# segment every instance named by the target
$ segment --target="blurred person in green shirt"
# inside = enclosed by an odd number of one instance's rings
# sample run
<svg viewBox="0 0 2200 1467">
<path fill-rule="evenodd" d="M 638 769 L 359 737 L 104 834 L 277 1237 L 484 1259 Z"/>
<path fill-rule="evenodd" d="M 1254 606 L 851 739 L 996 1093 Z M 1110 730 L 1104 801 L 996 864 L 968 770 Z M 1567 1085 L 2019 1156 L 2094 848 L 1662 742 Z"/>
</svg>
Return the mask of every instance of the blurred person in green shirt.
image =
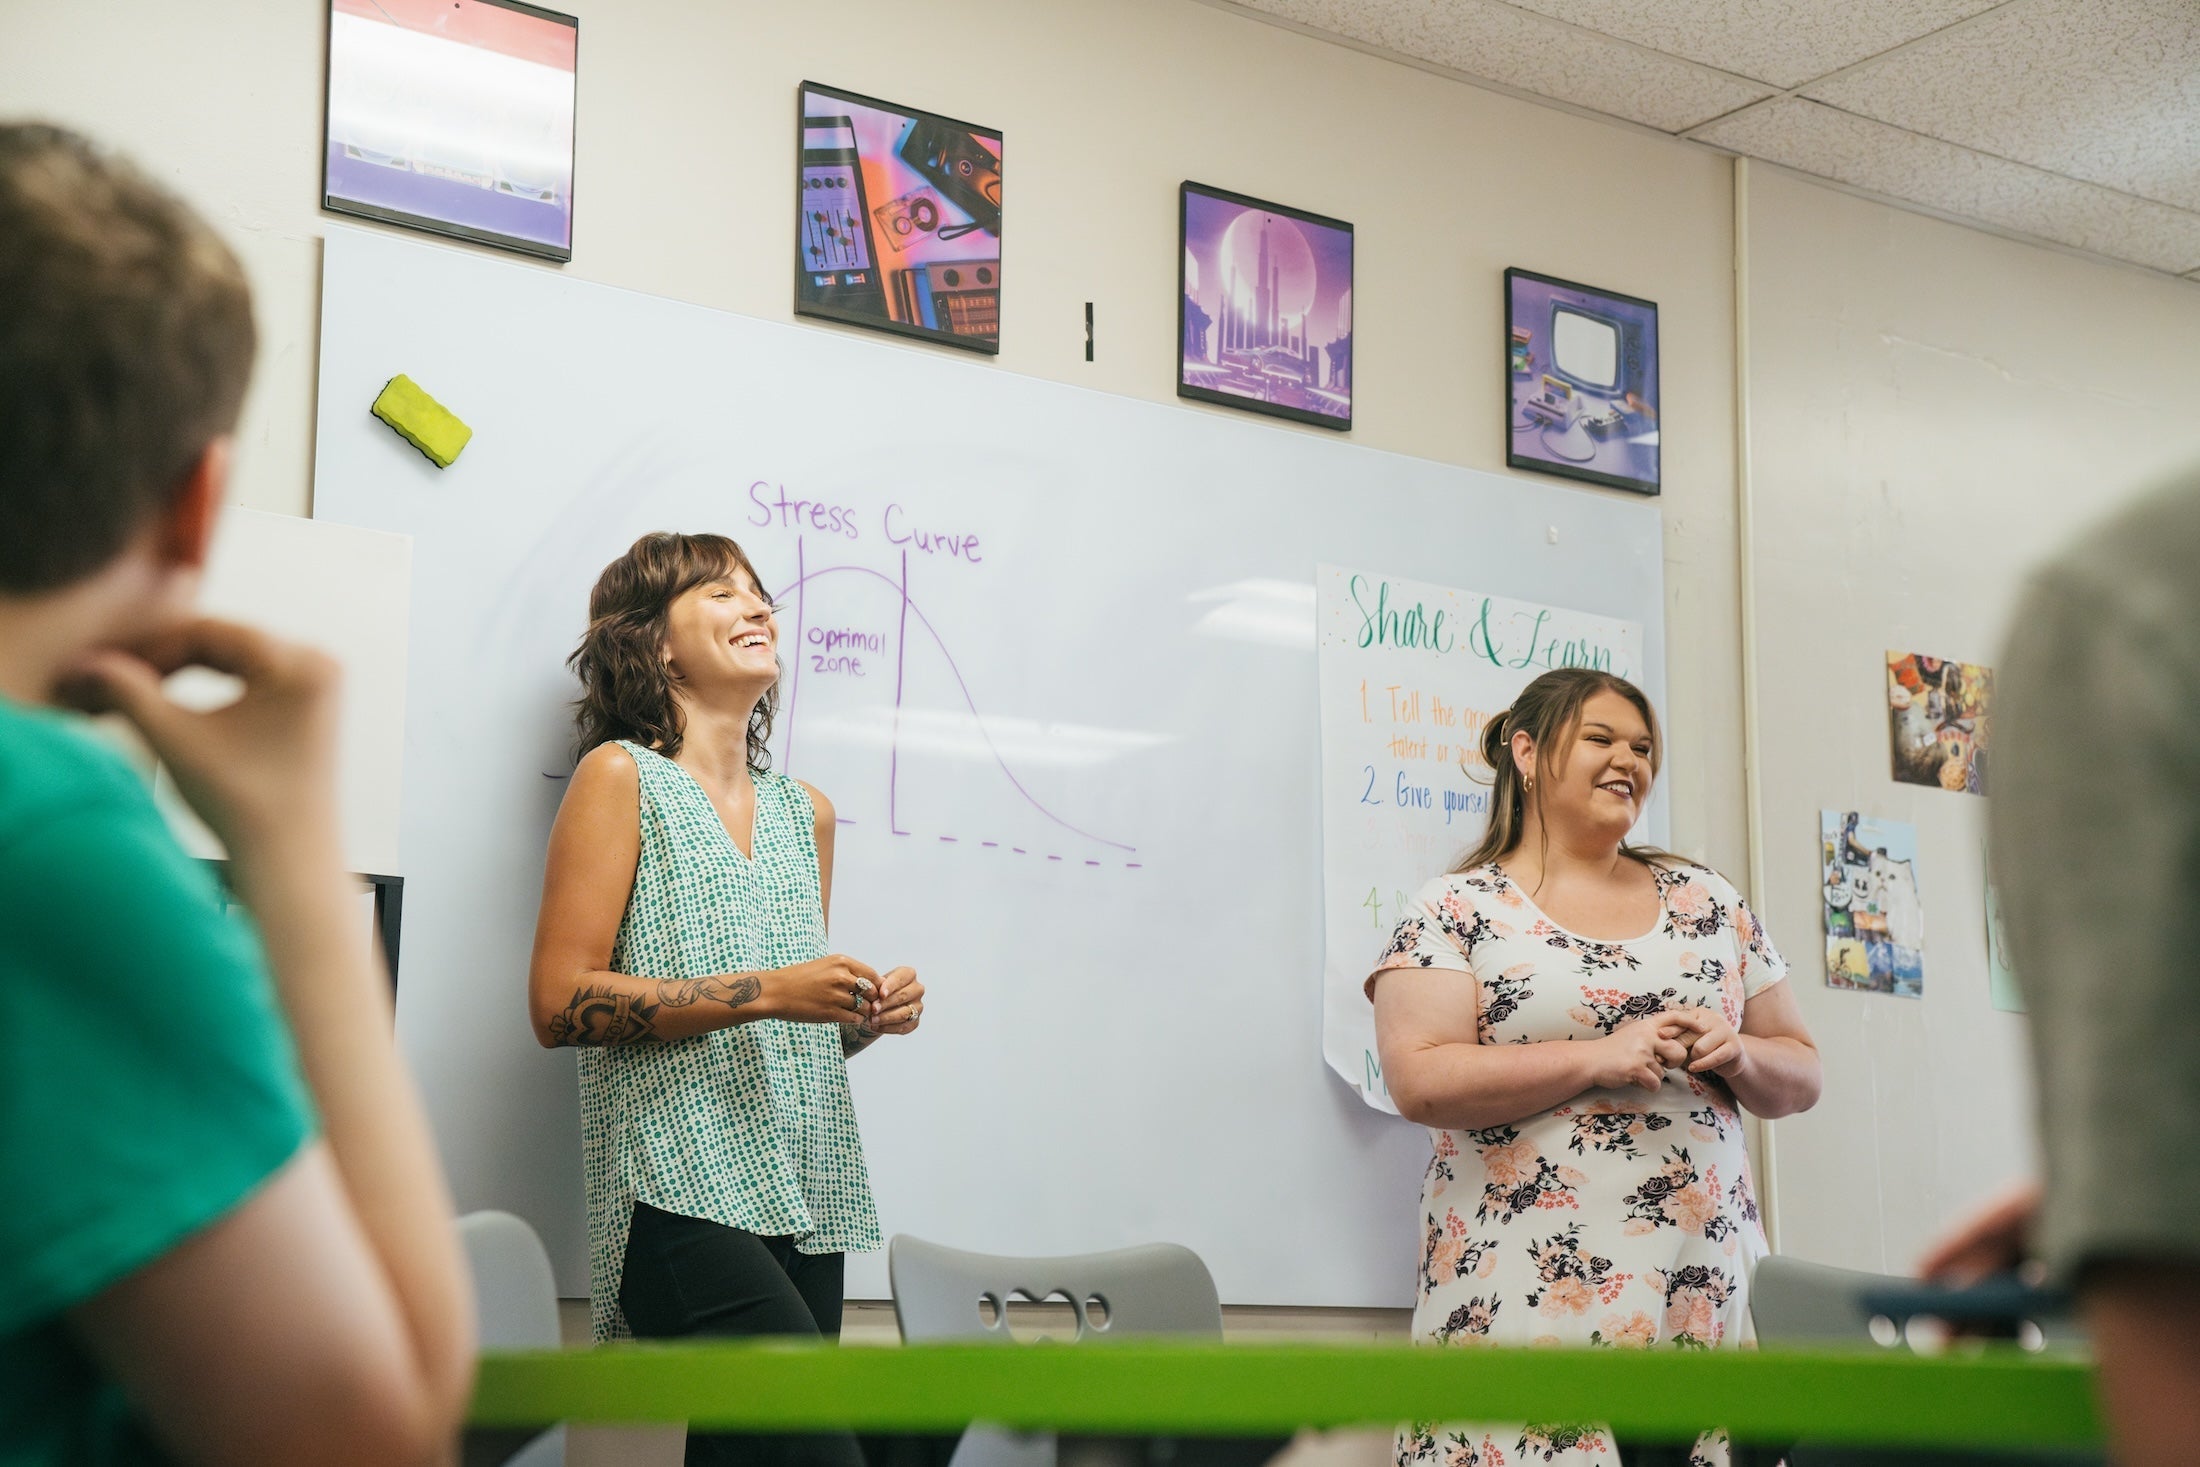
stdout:
<svg viewBox="0 0 2200 1467">
<path fill-rule="evenodd" d="M 255 341 L 248 287 L 235 256 L 187 206 L 77 135 L 41 125 L 0 124 L 0 970 L 15 1022 L 0 1088 L 0 1463 L 413 1463 L 448 1457 L 472 1381 L 471 1311 L 447 1193 L 417 1098 L 394 1050 L 389 980 L 358 929 L 338 838 L 334 764 L 337 671 L 324 656 L 189 611 L 223 495 Z M 224 918 L 212 875 L 178 849 L 135 774 L 54 705 L 118 712 L 135 726 L 230 852 L 234 888 L 253 922 Z M 241 681 L 238 700 L 212 713 L 187 711 L 163 696 L 163 677 L 184 666 L 208 666 Z"/>
</svg>

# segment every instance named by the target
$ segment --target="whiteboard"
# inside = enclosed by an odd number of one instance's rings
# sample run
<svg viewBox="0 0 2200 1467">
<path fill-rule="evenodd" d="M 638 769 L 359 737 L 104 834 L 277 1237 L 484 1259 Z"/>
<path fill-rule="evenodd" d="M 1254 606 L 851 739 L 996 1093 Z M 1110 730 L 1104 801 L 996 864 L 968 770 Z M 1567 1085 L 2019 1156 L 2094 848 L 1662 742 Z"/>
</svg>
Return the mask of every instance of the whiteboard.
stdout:
<svg viewBox="0 0 2200 1467">
<path fill-rule="evenodd" d="M 404 713 L 410 543 L 402 536 L 231 506 L 220 515 L 197 601 L 200 612 L 245 623 L 326 652 L 342 667 L 337 759 L 339 805 L 345 861 L 351 872 L 401 875 L 399 810 Z M 182 800 L 164 767 L 155 777 L 154 794 L 182 845 L 193 855 L 220 859 L 225 853 L 219 841 Z M 208 675 L 204 686 L 213 705 L 234 698 L 235 683 Z M 176 684 L 193 675 L 193 669 L 171 681 L 171 694 L 190 699 Z"/>
<path fill-rule="evenodd" d="M 782 600 L 787 702 L 775 736 L 776 766 L 823 788 L 842 813 L 831 941 L 870 963 L 916 965 L 930 988 L 922 1033 L 882 1042 L 851 1065 L 883 1226 L 965 1248 L 1032 1255 L 1174 1239 L 1201 1252 L 1229 1303 L 1394 1306 L 1410 1300 L 1423 1132 L 1366 1107 L 1321 1059 L 1322 926 L 1313 575 L 1329 559 L 1640 624 L 1653 696 L 1663 667 L 1661 533 L 1655 504 L 1389 455 L 1233 413 L 1118 399 L 843 332 L 760 322 L 395 238 L 332 229 L 326 250 L 315 514 L 414 537 L 402 820 L 408 886 L 399 1036 L 420 1077 L 461 1207 L 506 1207 L 544 1233 L 566 1293 L 583 1291 L 585 1247 L 574 1057 L 537 1049 L 525 1020 L 525 976 L 547 832 L 569 767 L 570 653 L 595 575 L 639 534 L 664 527 L 736 535 Z M 440 472 L 367 413 L 394 373 L 406 372 L 476 429 L 463 458 Z M 885 1296 L 883 1260 L 850 1259 L 849 1297 Z"/>
</svg>

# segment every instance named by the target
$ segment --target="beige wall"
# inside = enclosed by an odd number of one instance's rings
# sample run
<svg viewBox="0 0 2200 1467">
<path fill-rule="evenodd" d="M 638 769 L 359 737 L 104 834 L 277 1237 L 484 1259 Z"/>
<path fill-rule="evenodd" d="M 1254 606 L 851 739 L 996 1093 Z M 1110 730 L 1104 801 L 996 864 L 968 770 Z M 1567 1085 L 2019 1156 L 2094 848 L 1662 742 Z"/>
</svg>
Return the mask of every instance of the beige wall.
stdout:
<svg viewBox="0 0 2200 1467">
<path fill-rule="evenodd" d="M 1010 148 L 1009 293 L 999 368 L 1136 396 L 1173 399 L 1176 183 L 1189 176 L 1358 222 L 1358 443 L 1502 471 L 1499 271 L 1518 263 L 1657 300 L 1664 332 L 1668 673 L 1674 846 L 1745 876 L 1735 524 L 1733 222 L 1730 164 L 1713 154 L 1496 95 L 1185 0 L 940 0 L 918 22 L 897 2 L 846 0 L 828 34 L 790 6 L 705 0 L 565 0 L 582 18 L 575 275 L 776 320 L 790 316 L 788 186 L 797 81 L 807 77 L 1001 126 Z M 1888 645 L 1989 658 L 2018 565 L 2143 471 L 2200 448 L 2199 291 L 1909 216 L 1758 168 L 1749 231 L 1768 888 L 1762 901 L 1829 1056 L 1827 1104 L 1780 1129 L 1778 1185 L 1789 1248 L 1834 1262 L 1899 1266 L 1938 1218 L 2022 1160 L 2016 1022 L 1985 1008 L 1975 802 L 1895 787 L 1886 778 L 1877 660 Z M 135 155 L 212 214 L 245 257 L 259 291 L 265 349 L 245 428 L 237 502 L 295 514 L 310 509 L 319 239 L 331 220 L 317 209 L 324 23 L 317 4 L 269 0 L 196 7 L 121 0 L 101 7 L 0 6 L 0 110 L 77 124 Z M 1924 848 L 1929 1002 L 1832 994 L 1819 984 L 1813 850 L 1816 809 L 1830 803 L 1919 820 Z M 1085 301 L 1096 302 L 1098 361 L 1082 361 Z M 1350 1331 L 1396 1325 L 1355 1316 L 1325 1322 Z"/>
<path fill-rule="evenodd" d="M 1186 0 L 942 0 L 918 22 L 891 0 L 849 0 L 822 29 L 795 6 L 715 0 L 567 0 L 581 20 L 574 262 L 561 268 L 501 254 L 516 270 L 542 268 L 770 319 L 791 319 L 791 170 L 797 83 L 807 77 L 1003 128 L 1008 146 L 1007 297 L 999 369 L 1172 401 L 1177 269 L 1175 186 L 1191 177 L 1357 222 L 1358 443 L 1481 468 L 1503 470 L 1500 271 L 1520 263 L 1659 301 L 1664 331 L 1669 638 L 1675 751 L 1673 841 L 1738 869 L 1744 825 L 1734 780 L 1740 721 L 1724 686 L 1735 655 L 1729 179 L 1724 159 L 1467 87 Z M 251 0 L 187 10 L 149 0 L 115 0 L 93 21 L 66 6 L 0 6 L 0 115 L 39 115 L 81 126 L 133 154 L 213 214 L 245 257 L 259 292 L 264 345 L 234 498 L 256 508 L 304 514 L 310 507 L 319 236 L 335 219 L 318 211 L 325 9 L 309 0 Z M 1082 360 L 1085 301 L 1096 303 L 1096 362 Z"/>
<path fill-rule="evenodd" d="M 1892 782 L 1884 697 L 1884 652 L 1893 649 L 1992 663 L 2024 568 L 2151 475 L 2200 457 L 2200 288 L 1991 237 L 1753 167 L 1747 191 L 1752 484 L 1760 647 L 1765 917 L 1797 970 L 1797 992 L 1826 1060 L 1826 1097 L 1815 1111 L 1776 1125 L 1776 1182 L 1782 1248 L 1822 1262 L 1903 1271 L 1944 1220 L 2031 1163 L 2023 1019 L 1993 1010 L 1986 991 L 1982 853 L 1986 801 Z M 1916 823 L 1926 927 L 1924 1001 L 1825 988 L 1817 890 L 1818 811 L 1850 809 Z"/>
</svg>

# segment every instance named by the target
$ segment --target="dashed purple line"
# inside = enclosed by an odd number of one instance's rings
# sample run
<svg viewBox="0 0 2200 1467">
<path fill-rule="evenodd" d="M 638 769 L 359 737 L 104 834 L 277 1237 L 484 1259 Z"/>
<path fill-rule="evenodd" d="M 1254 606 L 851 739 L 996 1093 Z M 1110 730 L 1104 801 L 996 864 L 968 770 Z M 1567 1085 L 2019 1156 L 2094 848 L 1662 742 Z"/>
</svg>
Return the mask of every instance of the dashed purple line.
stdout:
<svg viewBox="0 0 2200 1467">
<path fill-rule="evenodd" d="M 1125 869 L 1142 869 L 1142 863 L 1125 863 Z"/>
<path fill-rule="evenodd" d="M 1096 860 L 1087 859 L 1084 864 L 1089 867 L 1099 867 L 1102 863 Z"/>
<path fill-rule="evenodd" d="M 1051 854 L 1046 857 L 1046 860 L 1058 862 L 1063 860 L 1062 856 Z"/>
<path fill-rule="evenodd" d="M 995 841 L 986 841 L 981 844 L 986 848 L 997 848 L 1000 844 Z"/>
<path fill-rule="evenodd" d="M 1024 848 L 1016 848 L 1012 847 L 1013 853 L 1020 855 L 1029 854 Z"/>
<path fill-rule="evenodd" d="M 936 838 L 943 843 L 959 843 L 957 837 L 943 835 Z"/>
</svg>

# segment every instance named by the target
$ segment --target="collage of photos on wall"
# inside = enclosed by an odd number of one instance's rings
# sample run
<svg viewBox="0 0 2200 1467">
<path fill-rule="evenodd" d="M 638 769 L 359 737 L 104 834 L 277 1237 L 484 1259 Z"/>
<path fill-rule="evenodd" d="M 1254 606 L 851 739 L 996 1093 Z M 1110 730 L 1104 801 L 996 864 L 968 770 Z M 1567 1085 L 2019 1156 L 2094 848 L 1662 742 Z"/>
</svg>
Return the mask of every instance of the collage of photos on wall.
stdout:
<svg viewBox="0 0 2200 1467">
<path fill-rule="evenodd" d="M 1001 305 L 1003 140 L 1000 132 L 806 81 L 800 89 L 800 154 L 797 172 L 796 312 L 887 331 L 987 354 L 998 353 Z"/>
<path fill-rule="evenodd" d="M 1983 796 L 1986 792 L 1993 673 L 1986 667 L 1919 654 L 1887 652 L 1887 689 L 1892 747 L 1893 776 L 1897 781 Z"/>
<path fill-rule="evenodd" d="M 1821 812 L 1822 882 L 1828 985 L 1916 998 L 1922 996 L 1922 918 L 1915 825 L 1849 812 Z M 1986 796 L 1994 677 L 1990 667 L 1923 654 L 1888 651 L 1885 655 L 1885 690 L 1893 781 L 1956 794 Z M 1988 994 L 1996 1010 L 2023 1011 L 2008 962 L 2006 939 L 1996 893 L 1989 876 L 1982 891 Z"/>
<path fill-rule="evenodd" d="M 1915 825 L 1877 819 L 1854 812 L 1821 811 L 1822 885 L 1828 983 L 1834 987 L 1922 998 L 1923 972 L 1923 909 L 1918 876 Z"/>
</svg>

